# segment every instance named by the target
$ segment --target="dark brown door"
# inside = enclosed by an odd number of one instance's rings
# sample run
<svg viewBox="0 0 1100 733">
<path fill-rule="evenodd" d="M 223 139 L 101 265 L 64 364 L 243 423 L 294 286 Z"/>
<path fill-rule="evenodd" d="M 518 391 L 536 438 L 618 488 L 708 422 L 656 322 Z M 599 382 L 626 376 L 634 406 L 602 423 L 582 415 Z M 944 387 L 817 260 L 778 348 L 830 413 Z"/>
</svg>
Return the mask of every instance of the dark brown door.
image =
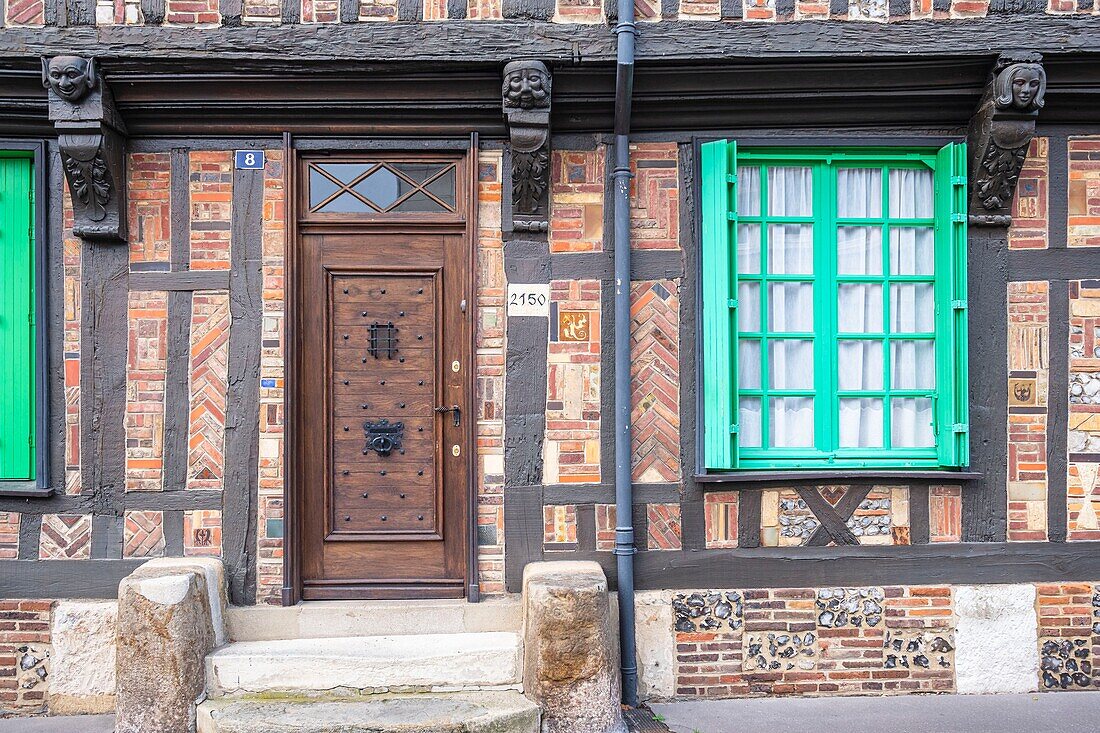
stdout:
<svg viewBox="0 0 1100 733">
<path fill-rule="evenodd" d="M 465 236 L 457 233 L 351 233 L 343 226 L 338 233 L 304 233 L 300 235 L 301 295 L 299 391 L 302 543 L 302 594 L 305 599 L 346 598 L 462 597 L 467 553 L 468 382 L 467 371 L 471 366 L 466 291 L 468 278 Z"/>
</svg>

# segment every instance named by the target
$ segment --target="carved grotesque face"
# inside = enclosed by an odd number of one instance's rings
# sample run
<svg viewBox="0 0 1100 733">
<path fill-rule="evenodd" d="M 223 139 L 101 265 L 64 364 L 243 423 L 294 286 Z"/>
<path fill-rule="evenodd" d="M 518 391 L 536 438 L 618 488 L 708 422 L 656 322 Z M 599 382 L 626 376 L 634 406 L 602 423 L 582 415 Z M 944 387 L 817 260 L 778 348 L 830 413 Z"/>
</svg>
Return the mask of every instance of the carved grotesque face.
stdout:
<svg viewBox="0 0 1100 733">
<path fill-rule="evenodd" d="M 551 90 L 551 77 L 545 65 L 537 61 L 528 62 L 514 62 L 507 65 L 504 71 L 503 93 L 506 106 L 528 109 L 547 106 Z"/>
<path fill-rule="evenodd" d="M 1028 110 L 1033 108 L 1039 99 L 1043 82 L 1041 70 L 1032 65 L 1023 65 L 1014 69 L 1011 74 L 1011 85 L 1012 103 L 1014 107 L 1020 110 Z"/>
<path fill-rule="evenodd" d="M 59 56 L 50 59 L 44 70 L 44 85 L 51 89 L 60 97 L 71 103 L 76 104 L 95 86 L 94 62 L 90 59 L 72 56 Z"/>
</svg>

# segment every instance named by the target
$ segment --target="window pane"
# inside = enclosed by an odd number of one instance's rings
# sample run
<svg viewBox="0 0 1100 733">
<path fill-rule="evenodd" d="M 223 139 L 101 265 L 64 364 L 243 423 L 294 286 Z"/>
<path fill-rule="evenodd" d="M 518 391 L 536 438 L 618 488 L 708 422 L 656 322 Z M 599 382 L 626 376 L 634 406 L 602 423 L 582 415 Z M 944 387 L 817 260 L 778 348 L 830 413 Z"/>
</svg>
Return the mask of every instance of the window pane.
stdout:
<svg viewBox="0 0 1100 733">
<path fill-rule="evenodd" d="M 453 165 L 448 171 L 441 175 L 426 186 L 425 190 L 443 202 L 446 206 L 452 210 L 456 207 L 456 172 Z"/>
<path fill-rule="evenodd" d="M 335 183 L 312 167 L 309 174 L 310 196 L 310 208 L 314 209 L 322 202 L 334 194 L 340 189 Z"/>
<path fill-rule="evenodd" d="M 761 397 L 742 397 L 739 401 L 739 442 L 742 447 L 761 447 L 762 430 L 761 409 Z"/>
<path fill-rule="evenodd" d="M 926 169 L 891 169 L 889 175 L 889 214 L 891 218 L 932 218 L 934 210 L 934 186 L 933 171 Z"/>
<path fill-rule="evenodd" d="M 769 311 L 768 316 L 768 330 L 772 332 L 809 332 L 813 330 L 813 283 L 789 282 L 769 283 L 768 288 Z"/>
<path fill-rule="evenodd" d="M 813 225 L 785 225 L 771 224 L 768 229 L 768 272 L 774 274 L 813 274 Z"/>
<path fill-rule="evenodd" d="M 879 218 L 882 213 L 882 170 L 877 168 L 869 169 L 842 168 L 838 171 L 837 184 L 837 204 L 838 216 L 842 218 Z"/>
<path fill-rule="evenodd" d="M 417 191 L 399 204 L 393 207 L 392 211 L 397 212 L 446 212 L 445 208 L 421 191 Z"/>
<path fill-rule="evenodd" d="M 768 369 L 770 387 L 774 389 L 814 389 L 813 360 L 813 340 L 794 340 L 784 339 L 769 341 Z"/>
<path fill-rule="evenodd" d="M 350 193 L 344 192 L 331 202 L 322 207 L 319 211 L 329 213 L 370 213 L 375 211 Z"/>
<path fill-rule="evenodd" d="M 760 284 L 756 282 L 747 282 L 743 281 L 738 283 L 738 330 L 742 332 L 759 332 L 761 328 L 760 299 Z"/>
<path fill-rule="evenodd" d="M 742 216 L 760 216 L 760 167 L 738 167 L 737 196 L 737 213 Z"/>
<path fill-rule="evenodd" d="M 849 398 L 839 400 L 839 448 L 883 448 L 883 403 L 881 399 L 863 398 Z"/>
<path fill-rule="evenodd" d="M 933 283 L 893 283 L 890 287 L 890 308 L 891 312 L 890 323 L 892 333 L 931 333 L 935 331 L 935 311 L 934 288 Z"/>
<path fill-rule="evenodd" d="M 761 389 L 761 363 L 760 344 L 759 340 L 740 339 L 738 346 L 738 369 L 739 373 L 738 386 L 743 389 Z"/>
<path fill-rule="evenodd" d="M 402 195 L 413 188 L 410 184 L 396 175 L 391 171 L 383 167 L 368 175 L 365 179 L 354 186 L 354 190 L 382 209 L 388 208 Z"/>
<path fill-rule="evenodd" d="M 391 166 L 396 170 L 418 183 L 422 183 L 429 178 L 439 173 L 446 166 L 436 163 L 395 163 Z"/>
<path fill-rule="evenodd" d="M 875 283 L 840 283 L 838 287 L 838 330 L 842 333 L 881 333 L 883 329 L 883 302 L 882 285 Z"/>
<path fill-rule="evenodd" d="M 787 397 L 785 398 L 771 398 L 769 418 L 770 423 L 769 436 L 771 447 L 814 447 L 814 420 L 813 397 Z"/>
<path fill-rule="evenodd" d="M 768 212 L 770 216 L 812 216 L 812 169 L 808 167 L 773 167 L 768 169 Z"/>
<path fill-rule="evenodd" d="M 838 342 L 838 386 L 840 390 L 881 390 L 883 386 L 883 346 L 880 340 L 843 340 Z"/>
<path fill-rule="evenodd" d="M 891 340 L 891 385 L 893 389 L 934 389 L 936 384 L 935 363 L 935 345 L 932 340 Z"/>
<path fill-rule="evenodd" d="M 890 230 L 890 273 L 897 275 L 934 275 L 934 230 L 930 227 L 903 227 Z"/>
<path fill-rule="evenodd" d="M 375 163 L 366 162 L 362 163 L 327 163 L 316 166 L 321 168 L 341 182 L 348 184 L 370 169 Z"/>
<path fill-rule="evenodd" d="M 935 447 L 935 440 L 932 424 L 932 400 L 927 398 L 915 398 L 909 399 L 893 398 L 891 408 L 891 436 L 893 447 L 904 448 Z"/>
<path fill-rule="evenodd" d="M 760 244 L 761 224 L 739 224 L 737 230 L 737 272 L 745 274 L 760 274 Z"/>
<path fill-rule="evenodd" d="M 882 275 L 882 232 L 880 227 L 858 227 L 845 226 L 837 228 L 837 272 L 841 275 Z"/>
</svg>

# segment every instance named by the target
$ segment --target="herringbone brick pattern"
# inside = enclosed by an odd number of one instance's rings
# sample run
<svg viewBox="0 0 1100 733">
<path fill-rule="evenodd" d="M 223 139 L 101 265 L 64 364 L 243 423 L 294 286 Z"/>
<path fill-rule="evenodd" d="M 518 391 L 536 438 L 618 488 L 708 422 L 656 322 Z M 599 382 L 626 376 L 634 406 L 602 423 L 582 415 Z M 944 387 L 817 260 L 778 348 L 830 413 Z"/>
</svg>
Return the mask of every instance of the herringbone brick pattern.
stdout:
<svg viewBox="0 0 1100 733">
<path fill-rule="evenodd" d="M 190 414 L 187 489 L 221 490 L 224 472 L 224 438 L 227 389 L 228 348 L 230 315 L 228 294 L 223 292 L 196 292 L 193 298 L 191 329 L 190 368 Z"/>
<path fill-rule="evenodd" d="M 553 151 L 551 161 L 551 189 L 550 198 L 551 214 L 549 242 L 551 252 L 585 252 L 602 250 L 604 223 L 605 147 L 601 145 L 594 150 L 584 151 Z"/>
<path fill-rule="evenodd" d="M 226 270 L 230 268 L 231 223 L 233 190 L 233 151 L 191 151 L 189 159 L 189 174 L 191 245 L 191 270 Z"/>
<path fill-rule="evenodd" d="M 171 158 L 169 153 L 132 153 L 128 157 L 129 223 L 130 235 L 130 263 L 169 263 L 171 252 Z"/>
<path fill-rule="evenodd" d="M 676 143 L 655 142 L 651 143 L 637 143 L 630 146 L 630 166 L 634 176 L 631 182 L 631 246 L 636 249 L 679 249 L 679 230 L 678 149 Z"/>
<path fill-rule="evenodd" d="M 1030 144 L 1026 159 L 1020 175 L 1012 208 L 1012 225 L 1008 233 L 1009 249 L 1047 249 L 1049 204 L 1049 138 L 1035 137 Z"/>
<path fill-rule="evenodd" d="M 682 545 L 681 510 L 679 504 L 647 504 L 648 536 L 647 546 L 649 550 L 680 550 Z"/>
<path fill-rule="evenodd" d="M 631 284 L 631 345 L 633 478 L 639 482 L 675 482 L 680 477 L 679 416 L 679 285 L 676 280 L 635 282 Z"/>
<path fill-rule="evenodd" d="M 286 199 L 283 177 L 283 154 L 281 150 L 269 150 L 266 154 L 262 224 L 263 311 L 260 370 L 259 485 L 258 560 L 257 564 L 258 602 L 278 603 L 281 589 L 284 528 L 284 511 L 282 495 L 284 479 L 285 373 L 285 273 L 284 250 Z"/>
<path fill-rule="evenodd" d="M 163 442 L 165 383 L 167 359 L 167 293 L 131 291 L 128 300 L 128 320 L 127 401 L 125 419 L 126 445 L 126 491 L 160 491 L 163 487 Z"/>
<path fill-rule="evenodd" d="M 8 0 L 5 12 L 6 24 L 11 25 L 40 25 L 44 23 L 44 0 Z"/>
<path fill-rule="evenodd" d="M 501 151 L 481 151 L 478 160 L 478 235 L 476 257 L 476 291 L 478 320 L 476 326 L 476 428 L 478 451 L 477 471 L 478 489 L 478 562 L 480 588 L 483 593 L 498 593 L 504 591 L 504 530 L 503 507 L 504 472 L 504 390 L 506 285 L 503 268 L 503 246 L 501 229 L 502 171 L 503 160 Z"/>
<path fill-rule="evenodd" d="M 42 518 L 39 546 L 39 559 L 86 559 L 90 558 L 92 522 L 90 515 L 45 514 Z"/>
<path fill-rule="evenodd" d="M 124 535 L 123 556 L 127 558 L 150 558 L 163 556 L 165 551 L 165 538 L 163 530 L 163 513 L 159 511 L 126 511 L 124 521 Z"/>
<path fill-rule="evenodd" d="M 221 510 L 194 510 L 185 512 L 184 519 L 184 556 L 220 556 L 222 545 L 222 521 Z"/>
<path fill-rule="evenodd" d="M 82 486 L 80 463 L 80 426 L 81 404 L 80 377 L 82 278 L 82 240 L 72 235 L 73 213 L 69 191 L 66 185 L 62 192 L 63 210 L 63 293 L 64 321 L 63 326 L 65 419 L 65 493 L 71 495 L 80 493 Z"/>
<path fill-rule="evenodd" d="M 19 537 L 21 514 L 12 512 L 0 512 L 0 560 L 13 560 L 18 559 Z"/>
</svg>

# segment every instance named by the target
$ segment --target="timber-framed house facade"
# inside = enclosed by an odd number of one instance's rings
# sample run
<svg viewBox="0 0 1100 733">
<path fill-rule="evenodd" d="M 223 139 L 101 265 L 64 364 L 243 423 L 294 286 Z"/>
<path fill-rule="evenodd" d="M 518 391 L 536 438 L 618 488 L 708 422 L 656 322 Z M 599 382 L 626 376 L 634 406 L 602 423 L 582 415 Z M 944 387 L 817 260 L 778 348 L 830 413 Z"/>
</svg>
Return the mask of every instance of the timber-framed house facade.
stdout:
<svg viewBox="0 0 1100 733">
<path fill-rule="evenodd" d="M 636 0 L 633 26 L 595 0 L 6 0 L 0 43 L 0 710 L 32 712 L 83 696 L 46 669 L 59 656 L 58 623 L 72 603 L 112 603 L 121 582 L 151 557 L 220 558 L 232 607 L 305 607 L 320 601 L 495 602 L 522 590 L 524 568 L 536 561 L 597 561 L 614 592 L 629 526 L 642 698 L 976 691 L 986 603 L 1026 627 L 1003 671 L 1004 690 L 1100 688 L 1100 363 L 1100 8 L 1090 0 Z M 631 89 L 615 60 L 624 35 L 636 36 Z M 627 185 L 630 204 L 616 220 L 615 194 Z M 93 709 L 115 692 L 88 690 Z"/>
</svg>

